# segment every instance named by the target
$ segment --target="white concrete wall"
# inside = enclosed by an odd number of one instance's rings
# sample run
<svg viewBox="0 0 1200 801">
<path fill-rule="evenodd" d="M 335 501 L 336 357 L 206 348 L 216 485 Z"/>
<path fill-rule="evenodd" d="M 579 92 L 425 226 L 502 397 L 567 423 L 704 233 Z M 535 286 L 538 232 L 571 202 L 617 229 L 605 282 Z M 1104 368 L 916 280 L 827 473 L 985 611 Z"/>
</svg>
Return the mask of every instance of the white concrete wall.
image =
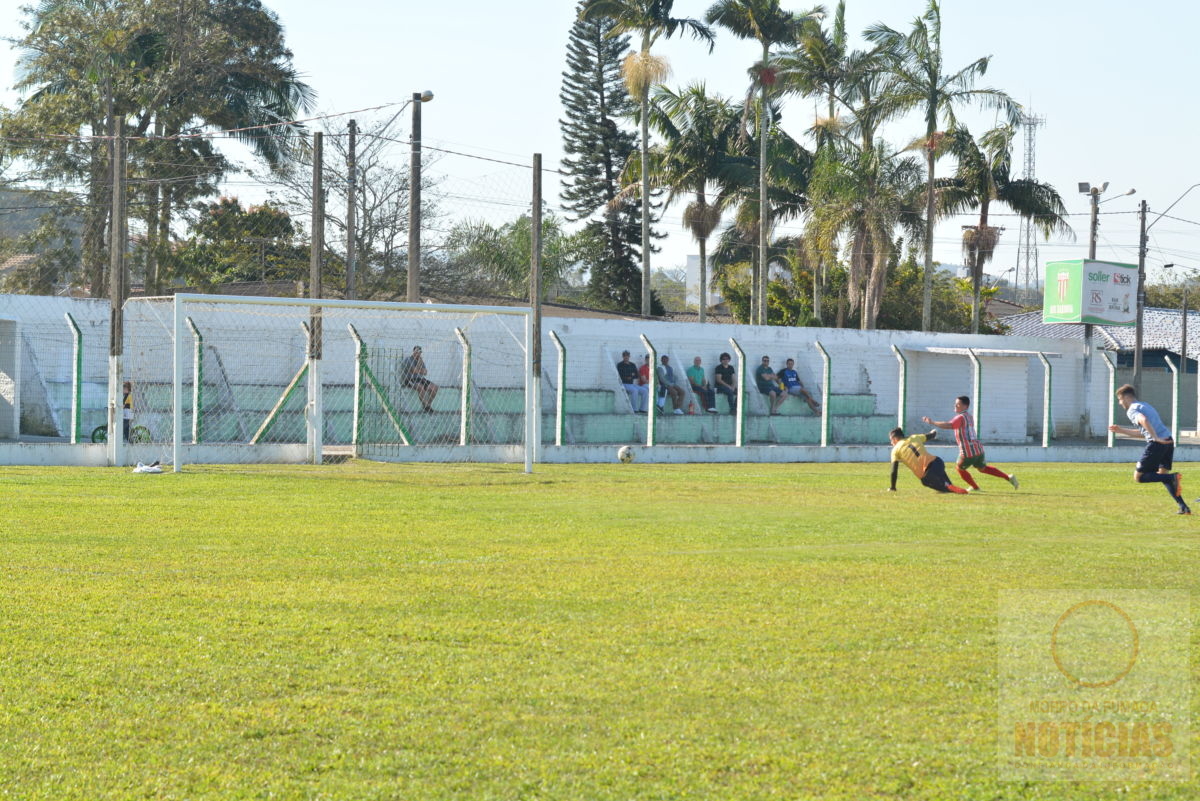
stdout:
<svg viewBox="0 0 1200 801">
<path fill-rule="evenodd" d="M 832 390 L 833 394 L 874 394 L 877 414 L 896 415 L 898 363 L 890 348 L 964 347 L 1055 352 L 1053 414 L 1057 438 L 1079 435 L 1085 400 L 1090 405 L 1092 434 L 1099 437 L 1107 420 L 1108 376 L 1102 360 L 1096 357 L 1091 388 L 1082 387 L 1082 342 L 1033 338 L 836 329 L 768 327 L 574 318 L 545 318 L 545 334 L 554 329 L 569 349 L 567 387 L 611 389 L 617 402 L 622 401 L 614 365 L 625 348 L 639 361 L 644 350 L 637 335 L 647 334 L 660 353 L 669 354 L 681 377 L 696 354 L 711 373 L 721 351 L 732 351 L 728 339 L 735 336 L 746 352 L 748 377 L 764 354 L 779 368 L 787 357 L 795 358 L 803 382 L 817 391 L 822 387 L 822 360 L 814 345 L 818 338 L 833 357 Z M 431 313 L 399 314 L 326 309 L 324 367 L 327 384 L 352 383 L 354 348 L 345 324 L 352 321 L 370 347 L 405 355 L 415 343 L 423 346 L 431 380 L 450 387 L 460 383 L 461 365 L 454 327 L 463 326 L 474 345 L 474 379 L 479 386 L 523 386 L 524 318 Z M 269 307 L 195 307 L 191 311 L 209 346 L 217 350 L 230 382 L 285 385 L 304 361 L 304 341 L 298 323 L 309 318 L 306 310 Z M 1020 445 L 1040 435 L 1042 368 L 1036 357 L 984 357 L 983 397 L 974 400 L 981 410 L 983 440 Z M 69 330 L 62 314 L 70 310 L 85 331 L 85 377 L 102 381 L 107 365 L 107 307 L 104 301 L 0 295 L 0 317 L 21 321 L 22 330 L 38 332 L 43 344 L 69 347 Z M 973 395 L 971 362 L 964 356 L 909 351 L 907 428 L 919 427 L 922 414 L 945 420 L 955 394 Z M 137 301 L 128 305 L 125 365 L 133 380 L 169 382 L 171 373 L 171 304 Z M 40 359 L 46 381 L 70 381 L 70 359 Z M 546 336 L 542 345 L 544 373 L 551 385 L 558 369 L 554 345 Z M 554 398 L 546 392 L 543 402 L 549 407 Z"/>
</svg>

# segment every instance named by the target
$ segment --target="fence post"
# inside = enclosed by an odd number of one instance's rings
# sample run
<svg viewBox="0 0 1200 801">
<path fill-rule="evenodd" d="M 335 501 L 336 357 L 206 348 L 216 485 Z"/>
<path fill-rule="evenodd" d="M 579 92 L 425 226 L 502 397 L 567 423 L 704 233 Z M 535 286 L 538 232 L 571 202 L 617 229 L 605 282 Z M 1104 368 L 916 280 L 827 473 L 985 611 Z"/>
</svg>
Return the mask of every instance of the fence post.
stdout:
<svg viewBox="0 0 1200 801">
<path fill-rule="evenodd" d="M 201 415 L 202 411 L 203 365 L 203 337 L 191 318 L 187 317 L 185 321 L 192 332 L 195 344 L 193 358 L 193 385 L 192 412 L 193 416 L 192 433 L 192 443 L 197 444 L 201 441 L 202 433 Z"/>
<path fill-rule="evenodd" d="M 830 403 L 831 359 L 828 353 L 819 340 L 815 340 L 814 344 L 822 356 L 823 362 L 823 374 L 821 436 L 820 447 L 827 447 L 830 439 Z"/>
<path fill-rule="evenodd" d="M 1110 356 L 1107 352 L 1101 351 L 1100 354 L 1104 360 L 1109 373 L 1108 410 L 1107 418 L 1109 427 L 1115 423 L 1114 410 L 1114 400 L 1116 389 L 1116 367 Z M 1107 447 L 1114 447 L 1115 439 L 1115 434 L 1110 429 L 1107 433 Z"/>
<path fill-rule="evenodd" d="M 1043 416 L 1043 434 L 1042 448 L 1048 448 L 1052 433 L 1053 418 L 1052 411 L 1052 366 L 1042 351 L 1037 353 L 1038 357 L 1042 364 L 1044 369 Z"/>
<path fill-rule="evenodd" d="M 72 387 L 72 393 L 70 444 L 77 444 L 82 422 L 82 335 L 81 330 L 70 313 L 66 313 L 65 317 L 73 332 Z"/>
<path fill-rule="evenodd" d="M 657 404 L 657 377 L 655 368 L 657 359 L 656 349 L 644 334 L 639 336 L 647 351 L 649 360 L 648 381 L 648 391 L 649 401 L 647 415 L 646 447 L 652 447 L 656 444 Z"/>
<path fill-rule="evenodd" d="M 551 330 L 549 336 L 555 345 L 558 353 L 558 376 L 556 394 L 555 446 L 563 446 L 565 419 L 565 398 L 566 364 L 567 353 L 565 346 L 555 331 Z"/>
<path fill-rule="evenodd" d="M 981 361 L 978 357 L 973 348 L 967 348 L 968 358 L 972 361 L 973 369 L 974 416 L 976 435 L 982 437 L 982 382 L 983 378 Z"/>
<path fill-rule="evenodd" d="M 891 348 L 899 363 L 898 374 L 898 398 L 897 427 L 904 429 L 906 418 L 907 392 L 907 360 L 897 346 L 893 344 Z"/>
<path fill-rule="evenodd" d="M 183 422 L 182 397 L 184 350 L 184 306 L 180 295 L 176 294 L 173 300 L 173 328 L 172 425 L 172 450 L 173 472 L 180 473 L 182 468 L 182 426 Z"/>
<path fill-rule="evenodd" d="M 356 455 L 358 457 L 361 433 L 363 408 L 363 385 L 364 377 L 363 373 L 366 359 L 366 351 L 365 344 L 353 324 L 347 324 L 348 330 L 355 344 L 355 356 L 353 404 L 352 429 L 351 443 Z"/>
<path fill-rule="evenodd" d="M 462 347 L 462 370 L 460 398 L 460 445 L 464 447 L 470 443 L 470 422 L 471 400 L 470 388 L 471 384 L 471 361 L 472 355 L 471 344 L 461 328 L 455 327 L 454 332 Z"/>
<path fill-rule="evenodd" d="M 1164 354 L 1164 359 L 1172 373 L 1172 419 L 1171 428 L 1173 441 L 1178 443 L 1179 439 L 1179 424 L 1180 420 L 1179 405 L 1181 373 L 1178 367 L 1172 360 L 1169 355 Z"/>
<path fill-rule="evenodd" d="M 525 426 L 525 448 L 524 473 L 531 474 L 538 452 L 540 433 L 540 409 L 535 404 L 539 396 L 534 381 L 533 355 L 534 325 L 532 314 L 526 314 L 525 319 L 525 408 L 526 415 Z"/>
<path fill-rule="evenodd" d="M 735 447 L 744 447 L 745 402 L 745 354 L 739 343 L 731 337 L 729 342 L 738 359 L 736 371 L 737 401 L 737 412 L 735 416 Z"/>
</svg>

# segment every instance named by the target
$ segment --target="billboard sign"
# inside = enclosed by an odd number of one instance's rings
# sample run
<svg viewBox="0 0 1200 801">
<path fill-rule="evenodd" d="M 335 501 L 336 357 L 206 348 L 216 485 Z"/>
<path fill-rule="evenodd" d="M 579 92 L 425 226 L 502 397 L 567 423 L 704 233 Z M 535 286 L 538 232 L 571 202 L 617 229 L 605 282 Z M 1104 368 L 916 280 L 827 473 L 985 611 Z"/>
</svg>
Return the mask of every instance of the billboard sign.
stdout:
<svg viewBox="0 0 1200 801">
<path fill-rule="evenodd" d="M 1047 263 L 1044 287 L 1043 322 L 1049 324 L 1055 323 L 1135 326 L 1137 282 L 1137 265 L 1083 259 Z"/>
</svg>

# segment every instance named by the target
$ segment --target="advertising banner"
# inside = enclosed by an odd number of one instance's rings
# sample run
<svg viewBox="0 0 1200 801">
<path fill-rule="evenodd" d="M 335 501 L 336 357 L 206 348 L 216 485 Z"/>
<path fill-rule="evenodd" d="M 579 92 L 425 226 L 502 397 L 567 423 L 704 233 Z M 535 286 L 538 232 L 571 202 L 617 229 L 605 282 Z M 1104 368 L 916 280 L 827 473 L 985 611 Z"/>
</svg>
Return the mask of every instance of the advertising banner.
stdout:
<svg viewBox="0 0 1200 801">
<path fill-rule="evenodd" d="M 1137 265 L 1089 260 L 1047 262 L 1044 289 L 1043 323 L 1054 323 L 1118 325 L 1133 326 L 1136 320 Z"/>
</svg>

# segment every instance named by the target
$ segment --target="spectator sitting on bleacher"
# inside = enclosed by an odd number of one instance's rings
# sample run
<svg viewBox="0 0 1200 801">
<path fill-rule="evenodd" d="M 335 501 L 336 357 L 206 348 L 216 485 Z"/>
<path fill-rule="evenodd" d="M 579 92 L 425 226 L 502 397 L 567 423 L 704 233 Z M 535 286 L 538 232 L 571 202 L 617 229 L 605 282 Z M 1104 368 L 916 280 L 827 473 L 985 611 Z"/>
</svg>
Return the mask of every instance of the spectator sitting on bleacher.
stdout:
<svg viewBox="0 0 1200 801">
<path fill-rule="evenodd" d="M 650 381 L 650 357 L 648 354 L 643 357 L 643 364 L 638 368 L 639 378 L 639 383 L 642 385 L 648 385 Z"/>
<path fill-rule="evenodd" d="M 778 373 L 778 377 L 785 391 L 789 395 L 800 397 L 805 401 L 814 413 L 820 413 L 820 405 L 805 388 L 794 368 L 794 360 L 790 358 L 786 360 L 786 367 Z"/>
<path fill-rule="evenodd" d="M 673 369 L 670 365 L 668 356 L 664 355 L 660 359 L 661 363 L 657 370 L 657 379 L 660 385 L 660 400 L 666 395 L 670 396 L 674 409 L 674 414 L 679 415 L 683 414 L 685 394 L 682 388 L 676 384 L 675 375 Z"/>
<path fill-rule="evenodd" d="M 686 371 L 692 391 L 701 402 L 708 413 L 717 413 L 715 406 L 715 393 L 709 383 L 702 366 L 702 360 L 700 356 L 696 356 L 692 365 Z"/>
<path fill-rule="evenodd" d="M 617 363 L 616 367 L 621 382 L 628 395 L 631 407 L 635 413 L 647 413 L 648 388 L 640 383 L 639 370 L 630 360 L 630 351 L 622 351 L 622 361 Z"/>
<path fill-rule="evenodd" d="M 731 356 L 728 352 L 720 354 L 719 365 L 714 369 L 715 389 L 726 397 L 731 414 L 736 414 L 737 404 L 736 370 L 731 364 Z"/>
<path fill-rule="evenodd" d="M 770 358 L 763 355 L 761 365 L 755 369 L 755 379 L 758 391 L 768 399 L 769 415 L 775 415 L 786 396 L 778 384 L 778 378 L 770 365 Z"/>
<path fill-rule="evenodd" d="M 425 378 L 427 370 L 423 361 L 421 347 L 417 346 L 413 348 L 411 355 L 402 361 L 401 368 L 404 386 L 415 389 L 425 412 L 433 412 L 432 404 L 440 387 Z"/>
</svg>

